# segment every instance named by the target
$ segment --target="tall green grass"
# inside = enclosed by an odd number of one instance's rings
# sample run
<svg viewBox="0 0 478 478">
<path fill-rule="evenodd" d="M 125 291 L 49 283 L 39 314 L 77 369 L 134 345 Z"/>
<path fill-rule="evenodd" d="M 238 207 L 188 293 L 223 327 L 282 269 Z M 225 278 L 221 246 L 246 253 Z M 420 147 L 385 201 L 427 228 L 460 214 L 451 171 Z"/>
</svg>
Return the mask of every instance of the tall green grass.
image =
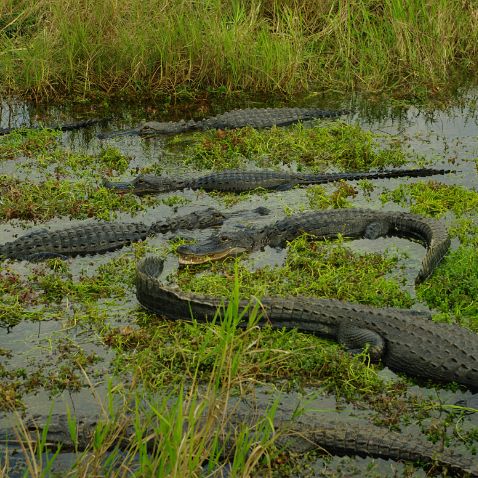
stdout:
<svg viewBox="0 0 478 478">
<path fill-rule="evenodd" d="M 233 410 L 228 399 L 248 382 L 243 376 L 239 366 L 245 345 L 236 332 L 238 326 L 244 319 L 247 311 L 239 311 L 239 286 L 237 281 L 227 307 L 219 310 L 213 321 L 219 338 L 210 379 L 207 383 L 199 383 L 199 369 L 190 381 L 185 379 L 178 393 L 166 391 L 171 388 L 165 382 L 153 392 L 120 390 L 120 386 L 109 384 L 107 397 L 103 402 L 98 398 L 102 414 L 96 425 L 81 433 L 89 433 L 91 437 L 81 436 L 81 442 L 87 444 L 79 447 L 80 425 L 68 409 L 65 433 L 71 440 L 64 439 L 75 454 L 72 469 L 64 471 L 64 476 L 79 477 L 101 476 L 116 477 L 188 477 L 211 476 L 225 467 L 229 467 L 228 477 L 251 476 L 263 458 L 269 464 L 270 454 L 275 453 L 274 444 L 278 434 L 273 425 L 277 406 L 273 405 L 253 424 L 237 424 L 230 415 Z M 63 446 L 51 443 L 49 432 L 51 417 L 47 418 L 46 423 L 33 432 L 17 414 L 17 438 L 27 469 L 24 476 L 35 477 L 48 477 Z M 249 313 L 248 327 L 252 329 L 259 319 L 257 307 Z M 0 464 L 7 476 L 10 471 L 7 457 Z"/>
<path fill-rule="evenodd" d="M 324 0 L 320 2 L 237 0 L 206 0 L 199 2 L 180 0 L 130 0 L 126 2 L 110 0 L 5 0 L 0 3 L 0 86 L 3 91 L 16 92 L 42 99 L 66 94 L 76 98 L 103 95 L 155 97 L 190 95 L 205 90 L 262 92 L 290 94 L 310 89 L 323 88 L 341 91 L 357 88 L 373 91 L 394 90 L 402 94 L 433 94 L 449 87 L 451 77 L 474 72 L 477 66 L 478 8 L 475 3 L 458 0 Z"/>
</svg>

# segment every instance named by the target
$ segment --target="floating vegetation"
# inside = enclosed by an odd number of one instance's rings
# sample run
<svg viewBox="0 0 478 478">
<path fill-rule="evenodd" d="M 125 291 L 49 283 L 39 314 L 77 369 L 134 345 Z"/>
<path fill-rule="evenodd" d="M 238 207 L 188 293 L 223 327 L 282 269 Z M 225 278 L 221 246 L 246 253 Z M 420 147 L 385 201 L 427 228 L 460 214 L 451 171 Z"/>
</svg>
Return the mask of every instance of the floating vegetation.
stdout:
<svg viewBox="0 0 478 478">
<path fill-rule="evenodd" d="M 297 164 L 301 168 L 309 170 L 320 171 L 332 167 L 337 167 L 343 170 L 351 171 L 402 165 L 411 159 L 397 146 L 384 147 L 379 145 L 378 136 L 364 130 L 359 125 L 350 125 L 340 122 L 326 122 L 318 126 L 310 127 L 298 124 L 286 129 L 274 127 L 266 130 L 259 130 L 247 127 L 235 130 L 220 131 L 208 131 L 192 135 L 196 142 L 185 150 L 186 162 L 196 167 L 217 170 L 239 168 L 252 161 L 259 167 L 267 168 L 272 166 Z"/>
</svg>

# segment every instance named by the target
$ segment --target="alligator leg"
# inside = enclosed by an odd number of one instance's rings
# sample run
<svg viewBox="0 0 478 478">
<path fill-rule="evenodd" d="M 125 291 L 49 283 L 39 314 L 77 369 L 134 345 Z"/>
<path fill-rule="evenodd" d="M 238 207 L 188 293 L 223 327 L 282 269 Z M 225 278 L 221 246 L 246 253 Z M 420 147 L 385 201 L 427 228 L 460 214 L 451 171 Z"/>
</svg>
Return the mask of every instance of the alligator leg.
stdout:
<svg viewBox="0 0 478 478">
<path fill-rule="evenodd" d="M 385 348 L 385 341 L 379 334 L 371 330 L 346 324 L 339 327 L 337 335 L 337 341 L 346 346 L 348 351 L 353 354 L 357 354 L 361 353 L 365 350 L 367 350 L 370 356 L 373 361 L 378 361 L 384 352 Z"/>
<path fill-rule="evenodd" d="M 371 239 L 376 239 L 387 235 L 389 231 L 389 224 L 383 221 L 376 221 L 378 222 L 373 222 L 367 225 L 364 234 L 364 238 Z"/>
</svg>

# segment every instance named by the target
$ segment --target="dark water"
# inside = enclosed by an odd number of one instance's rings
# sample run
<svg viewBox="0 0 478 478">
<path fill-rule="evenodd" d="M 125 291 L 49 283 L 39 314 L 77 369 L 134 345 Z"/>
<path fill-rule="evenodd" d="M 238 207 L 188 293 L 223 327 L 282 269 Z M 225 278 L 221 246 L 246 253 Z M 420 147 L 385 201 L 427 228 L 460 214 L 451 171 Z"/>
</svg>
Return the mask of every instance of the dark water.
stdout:
<svg viewBox="0 0 478 478">
<path fill-rule="evenodd" d="M 477 185 L 478 115 L 476 108 L 477 91 L 469 91 L 448 107 L 435 109 L 389 104 L 375 104 L 359 98 L 343 100 L 318 98 L 300 104 L 328 108 L 352 108 L 354 112 L 343 120 L 384 135 L 383 142 L 398 141 L 405 151 L 425 156 L 433 166 L 453 169 L 456 173 L 437 177 L 440 182 L 460 185 L 475 190 Z M 95 136 L 101 131 L 128 128 L 147 120 L 199 117 L 205 115 L 184 107 L 166 112 L 160 107 L 121 108 L 105 111 L 101 109 L 39 109 L 21 102 L 2 102 L 0 109 L 0 127 L 55 125 L 81 118 L 111 115 L 112 119 L 106 127 L 99 126 L 63 134 L 62 143 L 68 149 L 94 154 L 106 145 L 114 146 L 133 158 L 128 171 L 120 179 L 128 179 L 136 175 L 138 168 L 153 166 L 168 174 L 193 173 L 181 161 L 181 148 L 168 149 L 166 138 L 143 139 L 136 136 L 122 136 L 100 141 Z M 53 405 L 58 414 L 67 406 L 79 413 L 94 413 L 99 409 L 98 398 L 104 395 L 113 353 L 99 342 L 94 332 L 71 323 L 71 304 L 63 304 L 65 322 L 53 320 L 36 323 L 22 321 L 12 328 L 0 328 L 0 348 L 11 351 L 11 358 L 0 358 L 8 369 L 34 369 L 43 363 L 48 366 L 59 342 L 67 340 L 101 357 L 93 389 L 86 388 L 79 392 L 63 393 L 52 398 L 46 391 L 35 392 L 25 398 L 28 413 L 48 415 Z M 327 462 L 320 458 L 307 463 L 313 476 L 410 476 L 404 466 L 382 460 L 346 459 L 335 458 Z M 350 248 L 360 251 L 397 251 L 407 255 L 398 261 L 406 289 L 414 294 L 413 281 L 424 254 L 424 247 L 406 240 L 388 238 L 375 241 L 364 240 L 350 241 Z M 299 210 L 307 205 L 306 188 L 272 193 L 259 197 L 254 196 L 233 206 L 232 210 L 253 209 L 259 205 L 268 207 L 272 213 L 260 221 L 271 222 L 284 216 L 284 207 Z M 132 217 L 124 213 L 118 214 L 118 220 L 133 220 L 148 223 L 177 214 L 212 206 L 225 209 L 220 199 L 194 190 L 178 193 L 189 202 L 185 205 L 176 207 L 161 205 L 153 207 Z M 404 181 L 411 183 L 421 180 L 412 178 L 373 180 L 375 188 L 369 197 L 361 189 L 353 200 L 355 206 L 400 210 L 399 206 L 392 203 L 382 204 L 379 199 L 381 191 L 395 188 Z M 72 277 L 93 274 L 97 267 L 124 253 L 124 249 L 93 258 L 76 258 L 69 261 Z M 118 305 L 104 304 L 116 308 L 111 320 L 116 325 L 131 325 L 131 315 L 137 307 L 133 289 Z M 34 181 L 42 181 L 42 173 L 21 168 L 28 160 L 0 161 L 0 173 Z M 470 394 L 468 393 L 413 387 L 407 393 L 451 403 Z M 283 263 L 286 253 L 268 249 L 251 255 L 251 268 Z M 0 224 L 0 242 L 9 241 L 34 225 L 23 220 Z M 321 409 L 325 408 L 336 415 L 337 404 L 329 397 L 307 390 L 305 397 Z M 58 229 L 78 223 L 67 218 L 56 218 L 35 227 Z M 9 264 L 11 270 L 27 276 L 40 265 L 19 262 Z M 152 246 L 166 247 L 168 235 L 147 239 Z M 477 427 L 477 418 L 471 415 L 461 418 L 466 427 Z M 189 238 L 207 237 L 209 231 L 187 232 Z M 10 425 L 12 416 L 4 415 L 0 420 L 0 427 Z M 221 113 L 221 105 L 203 109 L 209 114 Z M 347 406 L 346 417 L 349 413 L 370 414 Z M 386 369 L 382 373 L 394 381 L 395 375 Z M 298 397 L 284 396 L 282 400 L 293 402 Z M 223 228 L 235 227 L 234 221 L 229 221 Z M 324 185 L 328 191 L 335 190 L 333 185 Z M 429 420 L 440 420 L 443 416 L 432 416 Z M 241 106 L 262 106 L 251 102 Z M 417 304 L 416 308 L 426 308 L 426 304 Z M 417 471 L 415 476 L 425 476 L 423 472 Z M 369 467 L 370 475 L 364 475 Z"/>
</svg>

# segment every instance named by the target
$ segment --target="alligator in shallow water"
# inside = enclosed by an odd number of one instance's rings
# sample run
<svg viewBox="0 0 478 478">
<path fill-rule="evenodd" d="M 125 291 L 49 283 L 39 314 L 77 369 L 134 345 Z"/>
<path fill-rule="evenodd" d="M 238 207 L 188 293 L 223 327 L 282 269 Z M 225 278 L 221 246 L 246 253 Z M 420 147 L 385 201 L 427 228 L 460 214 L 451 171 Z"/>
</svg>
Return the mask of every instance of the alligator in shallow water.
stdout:
<svg viewBox="0 0 478 478">
<path fill-rule="evenodd" d="M 61 125 L 41 127 L 43 128 L 53 129 L 63 131 L 63 132 L 76 130 L 88 127 L 95 125 L 104 123 L 110 120 L 112 118 L 95 118 L 83 120 L 71 123 L 68 123 Z M 24 128 L 33 129 L 39 129 L 40 127 L 36 126 L 25 126 L 23 127 L 14 127 L 0 128 L 0 135 L 5 135 L 20 130 Z"/>
<path fill-rule="evenodd" d="M 82 255 L 100 254 L 120 248 L 133 242 L 144 240 L 148 236 L 160 233 L 172 232 L 182 229 L 202 229 L 220 225 L 228 218 L 237 216 L 242 217 L 246 216 L 246 211 L 239 211 L 231 213 L 222 213 L 212 208 L 174 217 L 165 220 L 158 221 L 149 226 L 140 222 L 134 223 L 110 223 L 106 222 L 83 224 L 74 226 L 56 231 L 49 231 L 44 229 L 31 232 L 20 237 L 14 241 L 0 245 L 0 258 L 37 261 L 55 257 L 63 258 Z M 265 207 L 259 207 L 251 212 L 260 215 L 265 215 L 269 212 Z"/>
<path fill-rule="evenodd" d="M 211 191 L 232 192 L 237 193 L 261 188 L 271 190 L 286 190 L 298 185 L 321 184 L 344 180 L 373 179 L 403 177 L 422 177 L 450 173 L 450 170 L 426 168 L 411 169 L 380 171 L 368 171 L 344 173 L 303 173 L 281 172 L 265 170 L 246 171 L 236 170 L 229 170 L 213 173 L 195 178 L 179 178 L 149 175 L 140 175 L 129 182 L 114 182 L 104 181 L 104 187 L 120 192 L 131 192 L 138 195 L 147 194 L 155 194 L 187 189 Z"/>
<path fill-rule="evenodd" d="M 287 217 L 272 224 L 257 228 L 244 227 L 214 235 L 198 244 L 180 246 L 177 250 L 182 264 L 196 264 L 260 249 L 267 245 L 271 247 L 282 247 L 302 233 L 309 233 L 320 239 L 335 238 L 339 235 L 354 238 L 366 238 L 373 239 L 385 236 L 396 236 L 417 240 L 427 246 L 427 251 L 415 282 L 421 282 L 431 274 L 448 250 L 450 241 L 447 231 L 443 224 L 437 221 L 406 212 L 380 211 L 354 208 L 309 212 Z"/>
<path fill-rule="evenodd" d="M 402 309 L 380 308 L 328 299 L 320 299 L 309 297 L 267 297 L 260 300 L 241 300 L 238 307 L 245 315 L 243 325 L 247 325 L 247 316 L 256 303 L 262 316 L 259 325 L 269 325 L 275 328 L 297 329 L 303 332 L 316 334 L 322 337 L 334 339 L 352 351 L 360 351 L 367 346 L 373 359 L 379 359 L 392 370 L 439 382 L 456 382 L 467 387 L 474 392 L 478 391 L 478 335 L 457 325 L 433 322 L 429 313 Z M 214 318 L 219 307 L 227 306 L 228 300 L 184 292 L 175 287 L 165 284 L 163 276 L 164 265 L 162 259 L 152 256 L 138 262 L 136 276 L 136 292 L 139 303 L 152 312 L 172 319 L 195 320 L 203 321 Z"/>
<path fill-rule="evenodd" d="M 354 455 L 403 461 L 418 462 L 447 467 L 458 473 L 466 473 L 473 477 L 478 477 L 478 465 L 475 458 L 464 453 L 426 440 L 421 434 L 408 432 L 401 433 L 351 419 L 340 421 L 324 417 L 324 413 L 306 410 L 297 418 L 297 410 L 282 410 L 279 406 L 273 417 L 273 425 L 277 435 L 277 443 L 282 449 L 296 453 L 319 450 L 338 455 Z M 66 415 L 50 414 L 48 417 L 24 420 L 21 434 L 14 428 L 0 430 L 2 437 L 8 444 L 8 449 L 2 450 L 8 464 L 4 467 L 8 471 L 15 467 L 25 469 L 27 458 L 22 452 L 19 435 L 31 445 L 35 445 L 40 436 L 54 454 L 56 446 L 61 445 L 60 457 L 62 452 L 82 451 L 88 449 L 96 430 L 116 430 L 115 426 L 100 426 L 105 420 L 86 417 L 75 419 Z M 236 443 L 232 440 L 238 427 L 242 427 L 246 424 L 252 428 L 267 414 L 267 407 L 250 407 L 254 400 L 252 396 L 250 400 L 230 400 L 215 436 L 226 445 L 225 450 L 234 450 Z M 127 438 L 135 435 L 134 425 L 125 426 L 124 431 L 113 439 L 112 445 L 120 449 L 129 449 L 132 441 Z M 152 430 L 144 434 L 143 445 L 153 452 L 158 447 L 157 434 Z M 76 436 L 72 437 L 71 431 L 72 423 L 75 423 Z M 229 459 L 225 452 L 224 459 Z M 230 437 L 224 440 L 223 435 Z"/>
<path fill-rule="evenodd" d="M 343 110 L 326 110 L 315 108 L 294 108 L 287 107 L 283 108 L 255 108 L 237 109 L 197 121 L 193 120 L 187 121 L 183 120 L 176 122 L 147 122 L 138 128 L 101 134 L 97 136 L 102 139 L 120 135 L 138 135 L 177 134 L 189 131 L 199 130 L 220 129 L 234 129 L 249 126 L 255 128 L 266 128 L 274 126 L 286 126 L 299 122 L 308 121 L 319 118 L 333 118 L 349 113 L 349 111 Z"/>
</svg>

